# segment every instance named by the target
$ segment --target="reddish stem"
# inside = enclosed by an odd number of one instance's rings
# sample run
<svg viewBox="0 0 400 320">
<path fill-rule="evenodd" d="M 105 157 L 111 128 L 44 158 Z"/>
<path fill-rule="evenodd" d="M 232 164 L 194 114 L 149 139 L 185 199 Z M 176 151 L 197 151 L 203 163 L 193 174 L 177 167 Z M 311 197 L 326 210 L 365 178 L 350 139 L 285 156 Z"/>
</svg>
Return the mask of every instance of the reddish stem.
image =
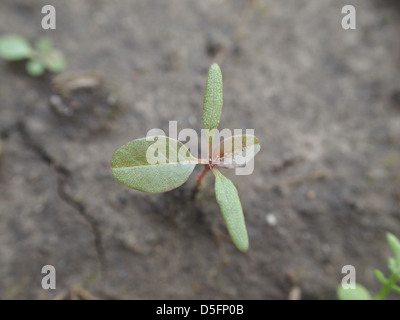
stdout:
<svg viewBox="0 0 400 320">
<path fill-rule="evenodd" d="M 192 198 L 194 200 L 196 196 L 197 192 L 199 192 L 202 187 L 202 181 L 206 175 L 209 170 L 210 170 L 210 166 L 209 165 L 205 165 L 203 170 L 199 175 L 197 178 L 197 180 L 196 187 L 193 189 Z"/>
<path fill-rule="evenodd" d="M 203 170 L 199 175 L 197 178 L 198 183 L 200 183 L 206 175 L 210 169 L 209 165 L 205 165 L 204 169 Z"/>
</svg>

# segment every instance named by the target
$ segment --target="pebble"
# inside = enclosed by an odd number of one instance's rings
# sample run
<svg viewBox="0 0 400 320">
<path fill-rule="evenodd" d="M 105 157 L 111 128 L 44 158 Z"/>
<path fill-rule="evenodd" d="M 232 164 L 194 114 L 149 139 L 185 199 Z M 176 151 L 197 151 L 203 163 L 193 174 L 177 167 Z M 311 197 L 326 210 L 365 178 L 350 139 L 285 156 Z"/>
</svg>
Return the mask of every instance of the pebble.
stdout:
<svg viewBox="0 0 400 320">
<path fill-rule="evenodd" d="M 301 300 L 301 288 L 297 286 L 293 286 L 295 287 L 292 287 L 288 295 L 288 300 Z"/>
<path fill-rule="evenodd" d="M 268 213 L 265 217 L 265 219 L 268 225 L 271 225 L 269 226 L 273 227 L 277 225 L 277 219 L 273 213 Z"/>
</svg>

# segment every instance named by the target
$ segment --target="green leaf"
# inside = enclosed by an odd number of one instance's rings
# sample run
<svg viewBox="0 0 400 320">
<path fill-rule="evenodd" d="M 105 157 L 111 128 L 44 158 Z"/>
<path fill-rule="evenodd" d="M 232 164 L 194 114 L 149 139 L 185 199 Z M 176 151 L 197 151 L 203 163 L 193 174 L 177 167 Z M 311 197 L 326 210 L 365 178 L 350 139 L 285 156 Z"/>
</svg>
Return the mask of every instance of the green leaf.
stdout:
<svg viewBox="0 0 400 320">
<path fill-rule="evenodd" d="M 400 271 L 400 242 L 397 237 L 390 233 L 386 233 L 387 241 L 395 256 L 396 261 L 397 265 L 397 269 L 399 269 Z"/>
<path fill-rule="evenodd" d="M 209 69 L 205 92 L 204 98 L 202 122 L 205 129 L 212 130 L 217 128 L 219 123 L 222 111 L 223 101 L 223 85 L 222 74 L 220 69 L 218 65 L 214 63 Z"/>
<path fill-rule="evenodd" d="M 399 272 L 399 268 L 397 264 L 397 262 L 393 257 L 389 257 L 388 260 L 388 267 L 391 273 L 394 274 L 400 273 Z"/>
<path fill-rule="evenodd" d="M 339 285 L 337 289 L 337 295 L 340 300 L 372 300 L 372 298 L 367 289 L 361 285 L 360 284 L 356 284 L 356 288 L 352 289 L 351 288 L 347 289 L 344 289 L 342 285 Z"/>
<path fill-rule="evenodd" d="M 238 136 L 233 136 L 222 141 L 215 149 L 213 155 L 213 164 L 216 164 L 218 167 L 231 169 L 245 166 L 248 161 L 249 161 L 259 152 L 260 148 L 259 141 L 257 137 L 250 135 L 236 135 Z"/>
<path fill-rule="evenodd" d="M 47 37 L 41 37 L 35 44 L 35 46 L 36 50 L 42 53 L 45 52 L 49 51 L 52 47 L 52 41 Z"/>
<path fill-rule="evenodd" d="M 392 285 L 391 290 L 395 291 L 396 293 L 400 293 L 400 287 L 396 285 Z"/>
<path fill-rule="evenodd" d="M 32 49 L 28 42 L 23 38 L 19 36 L 15 35 L 8 35 L 0 38 L 0 56 L 5 59 L 10 61 L 14 61 L 26 59 L 30 57 L 32 53 Z"/>
<path fill-rule="evenodd" d="M 241 251 L 246 251 L 249 245 L 247 232 L 243 213 L 241 204 L 237 190 L 231 181 L 223 175 L 214 167 L 213 172 L 215 175 L 215 186 L 216 198 L 219 205 L 226 224 L 227 228 L 232 239 L 237 248 Z"/>
<path fill-rule="evenodd" d="M 375 271 L 374 269 L 374 273 L 379 282 L 380 282 L 384 285 L 386 284 L 388 280 L 381 271 L 376 269 Z"/>
<path fill-rule="evenodd" d="M 65 70 L 67 65 L 64 56 L 60 51 L 56 50 L 52 50 L 44 55 L 43 56 L 42 58 L 43 62 L 48 70 L 53 73 L 59 73 Z"/>
<path fill-rule="evenodd" d="M 31 75 L 33 77 L 37 77 L 42 76 L 45 71 L 45 67 L 39 62 L 34 60 L 31 60 L 26 63 L 26 70 L 30 76 Z"/>
<path fill-rule="evenodd" d="M 137 190 L 149 193 L 159 193 L 171 190 L 180 186 L 188 179 L 196 164 L 198 163 L 198 159 L 192 156 L 187 148 L 179 141 L 163 136 L 155 136 L 134 140 L 117 150 L 112 157 L 111 163 L 112 173 L 116 180 L 129 187 Z"/>
</svg>

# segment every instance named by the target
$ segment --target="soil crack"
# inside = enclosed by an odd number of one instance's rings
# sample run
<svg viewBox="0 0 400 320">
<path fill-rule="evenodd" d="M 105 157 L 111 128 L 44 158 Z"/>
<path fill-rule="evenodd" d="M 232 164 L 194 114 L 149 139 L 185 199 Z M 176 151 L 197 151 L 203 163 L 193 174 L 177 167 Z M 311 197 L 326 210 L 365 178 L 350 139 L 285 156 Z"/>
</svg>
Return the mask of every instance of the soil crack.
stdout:
<svg viewBox="0 0 400 320">
<path fill-rule="evenodd" d="M 24 122 L 25 121 L 18 121 L 15 126 L 16 130 L 20 135 L 24 144 L 38 155 L 42 161 L 46 163 L 49 167 L 53 168 L 57 175 L 58 190 L 58 194 L 61 200 L 74 209 L 88 224 L 91 230 L 93 237 L 94 245 L 102 277 L 106 276 L 107 270 L 107 263 L 100 229 L 98 221 L 88 212 L 86 206 L 81 202 L 75 200 L 73 196 L 69 194 L 67 190 L 68 182 L 71 178 L 72 174 L 70 170 L 62 165 L 51 156 L 42 146 L 32 139 L 31 135 L 28 131 Z"/>
</svg>

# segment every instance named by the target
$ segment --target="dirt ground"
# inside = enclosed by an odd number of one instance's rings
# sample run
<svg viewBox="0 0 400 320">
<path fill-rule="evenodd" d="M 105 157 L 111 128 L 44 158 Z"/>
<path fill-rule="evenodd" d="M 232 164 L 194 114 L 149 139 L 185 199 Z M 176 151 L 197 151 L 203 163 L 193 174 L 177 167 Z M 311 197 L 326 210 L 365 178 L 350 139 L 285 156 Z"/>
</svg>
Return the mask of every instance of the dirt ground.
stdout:
<svg viewBox="0 0 400 320">
<path fill-rule="evenodd" d="M 50 37 L 67 58 L 69 70 L 52 86 L 53 74 L 35 80 L 26 75 L 23 65 L 0 62 L 0 127 L 2 148 L 0 163 L 0 299 L 41 299 L 68 298 L 68 292 L 84 288 L 86 297 L 119 299 L 287 299 L 290 292 L 300 291 L 303 299 L 335 299 L 343 265 L 355 265 L 358 281 L 375 293 L 380 289 L 372 270 L 379 268 L 387 273 L 386 260 L 390 253 L 384 236 L 388 230 L 400 237 L 400 18 L 400 9 L 396 1 L 226 0 L 183 1 L 173 0 L 78 0 L 60 1 L 2 0 L 0 6 L 0 34 L 17 33 L 33 41 L 43 35 Z M 239 190 L 249 233 L 250 248 L 247 253 L 240 253 L 231 242 L 213 195 L 213 177 L 208 177 L 206 189 L 194 203 L 190 196 L 195 183 L 195 174 L 181 189 L 158 195 L 149 195 L 126 188 L 111 176 L 110 159 L 117 148 L 131 140 L 145 136 L 149 129 L 160 128 L 167 132 L 169 120 L 178 120 L 178 129 L 187 128 L 201 129 L 202 104 L 207 70 L 213 61 L 220 63 L 224 78 L 224 106 L 220 128 L 254 129 L 263 147 L 255 160 L 255 172 L 249 176 L 237 176 L 227 173 Z M 57 30 L 41 30 L 41 9 L 44 4 L 53 4 L 57 12 Z M 357 30 L 343 30 L 341 7 L 346 4 L 354 4 L 357 11 Z M 43 290 L 41 268 L 49 264 L 56 267 L 57 290 Z M 85 76 L 97 80 L 97 86 L 89 90 L 69 90 L 69 85 Z"/>
</svg>

